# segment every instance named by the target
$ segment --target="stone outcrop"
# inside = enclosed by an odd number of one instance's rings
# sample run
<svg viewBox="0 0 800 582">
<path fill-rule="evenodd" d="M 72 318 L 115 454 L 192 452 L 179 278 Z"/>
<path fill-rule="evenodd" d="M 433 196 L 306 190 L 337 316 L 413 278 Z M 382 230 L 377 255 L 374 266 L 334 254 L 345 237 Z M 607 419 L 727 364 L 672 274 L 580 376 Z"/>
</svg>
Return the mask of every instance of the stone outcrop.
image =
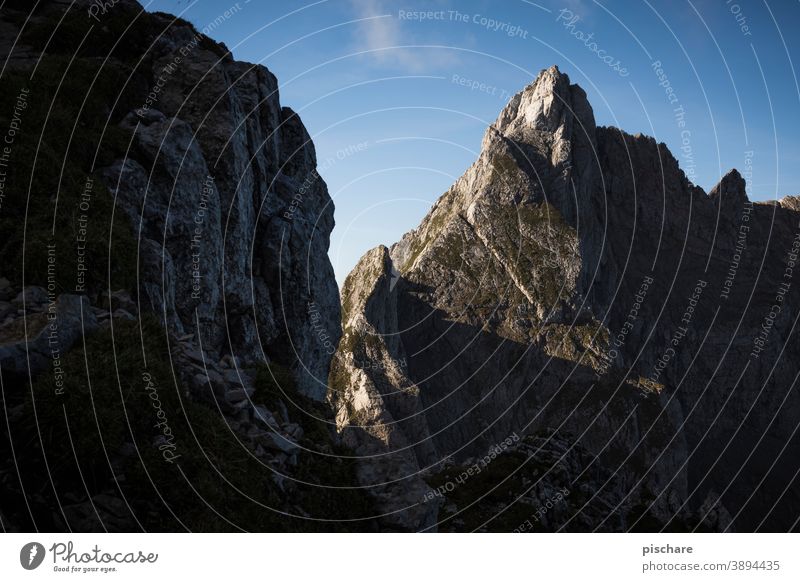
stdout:
<svg viewBox="0 0 800 582">
<path fill-rule="evenodd" d="M 565 438 L 594 457 L 615 480 L 597 484 L 617 503 L 606 508 L 608 518 L 576 519 L 586 529 L 625 529 L 647 514 L 650 524 L 741 530 L 791 528 L 799 502 L 783 494 L 799 466 L 794 429 L 800 414 L 800 400 L 792 387 L 797 368 L 796 345 L 789 338 L 797 311 L 797 284 L 776 300 L 797 237 L 799 216 L 795 199 L 753 204 L 747 200 L 744 181 L 734 170 L 709 195 L 689 182 L 666 147 L 650 138 L 596 125 L 584 92 L 553 66 L 513 98 L 486 132 L 479 158 L 436 203 L 420 225 L 391 247 L 369 251 L 349 276 L 342 291 L 343 336 L 332 372 L 329 399 L 338 410 L 337 421 L 344 437 L 370 451 L 365 466 L 394 461 L 395 469 L 362 469 L 364 480 L 388 512 L 411 529 L 426 529 L 438 508 L 421 503 L 418 486 L 452 462 L 462 463 L 515 433 Z M 758 335 L 775 302 L 782 306 L 761 352 Z M 408 484 L 407 496 L 384 498 L 384 487 L 396 487 L 398 475 Z"/>
<path fill-rule="evenodd" d="M 297 113 L 280 105 L 277 80 L 265 67 L 232 60 L 224 46 L 215 44 L 186 24 L 177 23 L 155 39 L 144 74 L 160 87 L 156 99 L 131 112 L 121 124 L 135 133 L 130 155 L 102 171 L 105 182 L 137 229 L 144 271 L 140 286 L 143 301 L 157 312 L 163 312 L 170 326 L 180 333 L 201 333 L 205 349 L 221 354 L 231 353 L 249 363 L 274 358 L 291 364 L 303 393 L 320 400 L 325 394 L 330 355 L 313 330 L 308 314 L 309 303 L 315 304 L 322 325 L 334 342 L 339 338 L 339 295 L 327 253 L 334 209 L 324 181 L 317 174 L 314 146 Z M 165 28 L 173 17 L 155 17 Z M 178 66 L 173 64 L 175 57 L 188 53 Z"/>
<path fill-rule="evenodd" d="M 98 14 L 99 23 L 71 65 L 73 75 L 98 75 L 92 86 L 81 86 L 89 97 L 108 90 L 109 97 L 88 114 L 101 121 L 96 153 L 89 166 L 75 169 L 88 179 L 103 182 L 91 188 L 85 211 L 92 225 L 111 220 L 110 216 L 97 216 L 98 198 L 129 221 L 137 263 L 126 276 L 139 287 L 130 290 L 138 304 L 159 315 L 178 334 L 198 332 L 206 349 L 218 357 L 233 353 L 246 364 L 274 360 L 292 368 L 302 392 L 319 401 L 324 399 L 331 355 L 329 347 L 320 341 L 307 312 L 313 303 L 318 326 L 334 344 L 340 335 L 340 304 L 338 290 L 327 253 L 335 208 L 322 178 L 317 173 L 315 148 L 298 114 L 280 103 L 278 81 L 266 67 L 234 60 L 228 50 L 181 19 L 164 13 L 149 13 L 135 0 L 118 0 Z M 47 51 L 45 62 L 55 67 L 72 54 L 73 30 L 82 30 L 97 22 L 86 14 L 94 3 L 84 0 L 77 2 L 44 2 L 25 20 L 30 7 L 12 3 L 2 21 L 5 38 L 20 37 L 10 49 L 9 66 L 14 72 L 30 69 L 38 60 L 29 58 L 41 47 Z M 79 212 L 62 193 L 63 222 Z M 71 136 L 45 132 L 45 138 L 64 148 Z M 100 72 L 123 71 L 121 78 L 102 79 Z M 67 262 L 68 249 L 59 248 L 59 265 Z M 61 94 L 55 102 L 78 100 L 75 96 Z M 112 249 L 110 261 L 117 262 L 119 249 Z M 80 155 L 63 156 L 67 165 Z M 41 190 L 52 186 L 42 179 Z"/>
<path fill-rule="evenodd" d="M 11 303 L 0 302 L 0 313 L 4 320 L 0 326 L 0 368 L 8 377 L 25 378 L 36 375 L 51 367 L 56 374 L 61 354 L 67 352 L 84 335 L 98 328 L 96 313 L 85 296 L 66 294 L 51 298 L 43 288 L 32 286 L 21 290 Z"/>
<path fill-rule="evenodd" d="M 317 170 L 315 148 L 298 114 L 280 103 L 277 79 L 263 66 L 234 61 L 229 51 L 181 19 L 162 13 L 147 13 L 137 1 L 120 0 L 104 8 L 99 27 L 85 15 L 91 1 L 45 2 L 30 14 L 30 6 L 12 3 L 0 17 L 3 40 L 18 37 L 8 62 L 12 75 L 25 74 L 41 59 L 39 78 L 44 85 L 69 62 L 71 76 L 89 75 L 84 91 L 93 96 L 92 124 L 71 113 L 79 95 L 58 94 L 47 127 L 80 126 L 73 149 L 63 156 L 64 182 L 59 213 L 40 224 L 27 215 L 26 267 L 16 269 L 19 257 L 3 255 L 4 278 L 0 278 L 0 360 L 9 433 L 1 438 L 0 488 L 3 528 L 77 531 L 213 528 L 288 530 L 373 530 L 372 511 L 356 483 L 324 399 L 332 352 L 341 330 L 339 293 L 327 254 L 335 207 Z M 76 231 L 103 249 L 103 255 L 80 254 L 81 265 L 103 275 L 95 280 L 79 270 L 81 291 L 63 292 L 75 286 Z M 32 258 L 31 241 L 57 227 L 68 236 L 53 242 L 46 271 Z M 34 204 L 52 204 L 48 168 L 35 167 Z M 70 135 L 44 132 L 43 151 L 64 147 Z M 5 183 L 10 203 L 25 199 L 25 192 L 14 174 Z M 32 97 L 24 128 L 41 132 L 43 123 Z M 110 232 L 108 246 L 87 238 L 93 224 Z M 119 269 L 128 242 L 137 258 Z M 122 72 L 117 85 L 100 76 L 109 70 Z M 24 284 L 27 276 L 47 280 L 47 288 Z M 69 44 L 85 32 L 89 41 L 79 50 Z M 156 495 L 145 494 L 139 479 L 146 476 Z M 94 159 L 79 149 L 99 146 Z M 23 156 L 25 144 L 20 137 L 15 154 Z M 130 282 L 120 289 L 117 278 Z"/>
</svg>

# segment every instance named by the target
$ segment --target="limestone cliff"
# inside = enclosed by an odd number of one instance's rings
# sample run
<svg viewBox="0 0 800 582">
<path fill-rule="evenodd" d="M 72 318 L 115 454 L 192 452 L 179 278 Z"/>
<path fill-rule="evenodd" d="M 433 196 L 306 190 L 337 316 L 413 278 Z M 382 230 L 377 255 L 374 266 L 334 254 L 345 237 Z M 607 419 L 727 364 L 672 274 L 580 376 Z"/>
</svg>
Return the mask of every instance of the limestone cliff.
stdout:
<svg viewBox="0 0 800 582">
<path fill-rule="evenodd" d="M 198 41 L 202 35 L 187 25 L 171 25 L 172 16 L 157 20 L 168 32 L 155 38 L 144 74 L 158 87 L 167 78 L 151 103 L 147 100 L 121 122 L 134 133 L 130 154 L 102 171 L 121 208 L 140 229 L 139 243 L 144 270 L 140 288 L 145 302 L 164 315 L 178 332 L 200 332 L 206 348 L 221 354 L 232 353 L 246 361 L 260 361 L 266 356 L 292 365 L 303 393 L 320 400 L 324 396 L 330 355 L 313 330 L 307 313 L 312 302 L 334 342 L 339 330 L 339 298 L 327 252 L 334 208 L 323 179 L 317 174 L 314 146 L 298 115 L 280 104 L 277 79 L 263 66 L 234 61 L 223 46 Z M 172 63 L 185 49 L 190 55 L 177 66 Z"/>
<path fill-rule="evenodd" d="M 748 203 L 742 178 L 733 170 L 709 195 L 690 183 L 663 143 L 613 128 L 597 127 L 584 91 L 553 66 L 513 98 L 486 132 L 478 160 L 437 202 L 419 226 L 391 247 L 369 251 L 349 276 L 342 292 L 344 334 L 333 366 L 329 399 L 338 410 L 337 422 L 346 440 L 368 452 L 361 477 L 393 517 L 412 529 L 453 528 L 467 510 L 445 498 L 446 510 L 418 495 L 422 482 L 432 483 L 454 463 L 466 466 L 512 434 L 549 435 L 528 451 L 529 467 L 556 439 L 584 451 L 607 472 L 586 490 L 597 489 L 547 528 L 612 529 L 678 527 L 784 530 L 792 526 L 799 500 L 784 494 L 799 465 L 794 431 L 800 403 L 792 384 L 798 368 L 795 342 L 788 341 L 796 314 L 796 288 L 790 289 L 760 353 L 758 338 L 792 255 L 799 217 L 795 199 L 759 204 Z M 480 528 L 504 529 L 509 507 L 531 509 L 526 495 L 553 477 L 546 472 L 537 474 Z M 375 469 L 374 457 L 394 466 L 391 471 Z M 590 473 L 578 465 L 572 485 Z M 383 495 L 386 486 L 405 491 L 405 495 Z"/>
</svg>

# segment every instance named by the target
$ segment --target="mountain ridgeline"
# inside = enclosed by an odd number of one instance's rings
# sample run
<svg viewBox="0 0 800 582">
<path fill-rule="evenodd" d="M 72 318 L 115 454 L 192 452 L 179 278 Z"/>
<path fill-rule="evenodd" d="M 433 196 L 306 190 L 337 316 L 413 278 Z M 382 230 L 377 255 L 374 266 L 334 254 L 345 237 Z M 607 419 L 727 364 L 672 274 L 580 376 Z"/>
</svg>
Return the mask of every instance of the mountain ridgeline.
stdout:
<svg viewBox="0 0 800 582">
<path fill-rule="evenodd" d="M 382 246 L 368 252 L 348 276 L 342 290 L 343 336 L 331 370 L 329 394 L 344 441 L 362 456 L 357 475 L 398 528 L 459 531 L 655 530 L 742 531 L 796 529 L 800 503 L 795 478 L 800 467 L 800 440 L 796 437 L 800 400 L 795 381 L 800 370 L 800 350 L 794 337 L 800 281 L 792 281 L 800 238 L 800 199 L 788 197 L 776 202 L 750 203 L 742 177 L 733 169 L 709 194 L 691 184 L 663 143 L 609 127 L 597 127 L 584 91 L 553 66 L 512 99 L 485 133 L 479 158 L 433 206 L 420 225 L 389 248 Z"/>
<path fill-rule="evenodd" d="M 750 203 L 742 177 L 733 170 L 708 194 L 691 184 L 662 143 L 597 126 L 584 92 L 553 66 L 510 101 L 486 132 L 479 158 L 400 242 L 366 252 L 339 292 L 327 254 L 334 221 L 334 205 L 318 170 L 314 145 L 297 113 L 280 102 L 278 81 L 264 66 L 235 61 L 227 47 L 208 36 L 224 14 L 203 30 L 169 14 L 148 12 L 136 1 L 54 0 L 30 3 L 11 0 L 0 9 L 0 42 L 7 57 L 0 80 L 0 126 L 12 142 L 0 155 L 0 385 L 7 430 L 0 433 L 0 526 L 6 531 L 726 531 L 797 530 L 800 398 L 795 383 L 800 367 L 794 332 L 800 283 L 793 280 L 800 240 L 800 200 Z"/>
</svg>

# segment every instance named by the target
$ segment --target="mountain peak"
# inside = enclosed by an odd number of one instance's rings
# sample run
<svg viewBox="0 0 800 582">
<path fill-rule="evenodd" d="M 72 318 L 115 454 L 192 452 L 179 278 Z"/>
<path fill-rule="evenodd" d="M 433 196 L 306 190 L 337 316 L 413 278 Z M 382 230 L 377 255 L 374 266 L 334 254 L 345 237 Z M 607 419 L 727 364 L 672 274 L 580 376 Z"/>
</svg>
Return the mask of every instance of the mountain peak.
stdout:
<svg viewBox="0 0 800 582">
<path fill-rule="evenodd" d="M 568 76 L 554 65 L 539 72 L 535 80 L 512 98 L 500 114 L 494 125 L 495 129 L 504 134 L 519 128 L 528 128 L 541 131 L 556 132 L 566 124 L 571 128 L 574 117 L 589 132 L 593 132 L 595 125 L 592 109 L 582 88 L 577 85 L 571 84 Z"/>
<path fill-rule="evenodd" d="M 435 467 L 442 458 L 465 464 L 519 427 L 519 419 L 531 419 L 519 433 L 555 426 L 567 434 L 578 434 L 600 466 L 606 464 L 635 486 L 618 488 L 620 497 L 649 498 L 654 488 L 666 493 L 647 510 L 659 521 L 675 523 L 674 497 L 690 508 L 699 475 L 713 474 L 723 484 L 742 471 L 738 459 L 722 459 L 713 451 L 699 455 L 690 440 L 714 427 L 717 440 L 736 431 L 739 421 L 735 415 L 719 420 L 719 400 L 706 401 L 708 374 L 691 366 L 697 353 L 720 362 L 714 386 L 735 385 L 740 362 L 759 367 L 779 357 L 784 346 L 778 340 L 764 348 L 755 341 L 774 293 L 773 285 L 786 267 L 779 261 L 760 262 L 776 237 L 786 246 L 796 231 L 800 202 L 787 198 L 778 206 L 752 205 L 752 232 L 725 227 L 747 201 L 744 177 L 732 169 L 708 195 L 691 183 L 668 148 L 653 138 L 596 125 L 585 92 L 555 66 L 541 71 L 533 82 L 515 95 L 486 132 L 479 157 L 437 202 L 419 226 L 391 247 L 389 260 L 381 247 L 361 261 L 341 292 L 348 322 L 331 377 L 345 389 L 331 392 L 339 431 L 353 439 L 351 447 L 364 453 L 362 485 L 370 488 L 386 515 L 402 515 L 398 508 L 412 507 L 414 513 L 399 517 L 408 529 L 425 529 L 440 509 L 418 502 L 422 483 L 402 488 L 402 500 L 387 486 L 396 475 L 417 477 L 422 467 Z M 757 421 L 777 439 L 787 438 L 764 414 Z M 728 502 L 737 511 L 751 502 L 753 489 Z M 729 397 L 749 407 L 755 393 L 746 389 Z M 687 300 L 708 286 L 702 297 L 687 319 Z M 790 316 L 773 323 L 788 338 Z M 735 315 L 737 327 L 727 326 L 718 313 Z M 618 430 L 628 422 L 645 430 Z M 687 328 L 676 336 L 677 321 Z M 399 457 L 413 445 L 413 456 Z M 449 497 L 443 510 L 458 503 Z M 463 426 L 481 433 L 476 439 Z M 794 369 L 782 379 L 790 384 Z"/>
<path fill-rule="evenodd" d="M 537 91 L 541 93 L 550 92 L 555 92 L 560 88 L 567 87 L 571 85 L 569 76 L 565 73 L 561 72 L 557 65 L 552 65 L 551 67 L 541 70 L 533 81 L 519 93 L 524 93 L 532 91 Z"/>
<path fill-rule="evenodd" d="M 736 209 L 749 200 L 746 191 L 746 181 L 736 169 L 731 169 L 720 181 L 709 193 L 709 197 L 718 204 L 725 204 L 725 206 Z"/>
</svg>

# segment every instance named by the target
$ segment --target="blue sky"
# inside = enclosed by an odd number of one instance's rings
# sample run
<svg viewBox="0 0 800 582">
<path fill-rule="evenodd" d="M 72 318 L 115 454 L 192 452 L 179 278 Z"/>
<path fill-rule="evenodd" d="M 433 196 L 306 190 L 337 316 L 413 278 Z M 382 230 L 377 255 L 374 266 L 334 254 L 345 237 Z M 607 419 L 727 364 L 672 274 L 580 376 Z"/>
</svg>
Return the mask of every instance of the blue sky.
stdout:
<svg viewBox="0 0 800 582">
<path fill-rule="evenodd" d="M 638 0 L 630 2 L 491 0 L 446 1 L 330 0 L 313 1 L 205 0 L 143 0 L 148 9 L 180 14 L 202 30 L 230 8 L 233 14 L 220 20 L 210 36 L 225 43 L 239 60 L 264 64 L 279 78 L 282 103 L 299 112 L 315 142 L 321 170 L 336 204 L 336 223 L 330 254 L 340 284 L 362 254 L 378 244 L 391 244 L 419 223 L 432 204 L 476 158 L 484 131 L 513 94 L 527 85 L 541 69 L 556 64 L 587 91 L 598 125 L 615 125 L 629 132 L 649 134 L 666 143 L 694 182 L 708 190 L 731 168 L 753 171 L 747 183 L 752 200 L 767 200 L 800 193 L 800 93 L 795 65 L 800 63 L 800 4 L 795 0 L 760 2 L 745 0 Z M 429 12 L 423 20 L 412 13 Z"/>
</svg>

